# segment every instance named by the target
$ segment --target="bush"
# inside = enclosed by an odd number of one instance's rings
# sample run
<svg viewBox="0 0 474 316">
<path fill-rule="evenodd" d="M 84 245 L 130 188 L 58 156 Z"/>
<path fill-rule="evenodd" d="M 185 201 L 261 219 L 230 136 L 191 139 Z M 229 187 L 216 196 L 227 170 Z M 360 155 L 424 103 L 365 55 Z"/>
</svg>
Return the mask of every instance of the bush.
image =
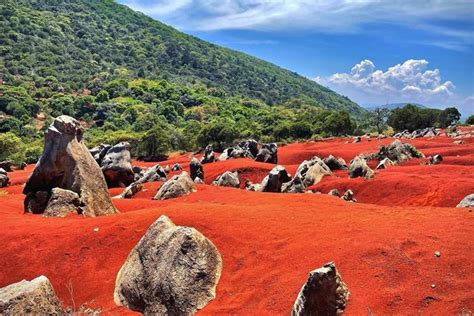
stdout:
<svg viewBox="0 0 474 316">
<path fill-rule="evenodd" d="M 465 123 L 469 125 L 474 125 L 474 115 L 472 115 L 467 118 Z"/>
<path fill-rule="evenodd" d="M 13 133 L 9 132 L 0 134 L 0 161 L 8 160 L 12 162 L 17 165 L 25 161 L 25 146 L 20 138 Z"/>
</svg>

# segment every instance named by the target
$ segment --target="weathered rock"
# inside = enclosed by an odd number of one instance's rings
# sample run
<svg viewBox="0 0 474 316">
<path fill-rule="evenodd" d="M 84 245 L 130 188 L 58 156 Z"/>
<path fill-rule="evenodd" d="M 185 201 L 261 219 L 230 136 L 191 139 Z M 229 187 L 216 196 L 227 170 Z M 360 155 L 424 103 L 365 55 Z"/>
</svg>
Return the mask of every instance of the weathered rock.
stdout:
<svg viewBox="0 0 474 316">
<path fill-rule="evenodd" d="M 6 171 L 2 168 L 0 168 L 0 188 L 5 187 L 7 187 L 10 183 L 10 179 L 9 179 L 7 171 Z"/>
<path fill-rule="evenodd" d="M 196 311 L 205 307 L 216 295 L 216 287 L 221 275 L 222 265 L 222 258 L 214 244 L 194 228 L 177 226 L 167 217 L 163 215 L 152 224 L 139 242 L 132 250 L 117 276 L 114 294 L 115 303 L 146 315 L 193 315 Z"/>
<path fill-rule="evenodd" d="M 465 208 L 474 207 L 474 193 L 472 193 L 463 198 L 460 203 L 455 207 L 459 208 Z"/>
<path fill-rule="evenodd" d="M 281 192 L 283 183 L 289 182 L 291 179 L 291 177 L 283 166 L 278 165 L 272 169 L 266 177 L 265 177 L 260 185 L 260 190 L 263 192 Z"/>
<path fill-rule="evenodd" d="M 295 177 L 300 177 L 303 182 L 305 186 L 310 186 L 319 183 L 324 176 L 328 175 L 332 175 L 331 169 L 324 163 L 325 162 L 316 156 L 310 160 L 306 160 L 301 163 L 297 169 Z"/>
<path fill-rule="evenodd" d="M 171 171 L 178 171 L 182 170 L 182 168 L 180 164 L 178 163 L 177 163 L 173 165 L 171 169 Z"/>
<path fill-rule="evenodd" d="M 44 276 L 40 276 L 30 281 L 22 280 L 22 281 L 0 288 L 0 315 L 60 315 L 65 314 L 60 301 L 55 292 L 49 280 Z"/>
<path fill-rule="evenodd" d="M 0 168 L 6 171 L 7 172 L 11 172 L 12 170 L 12 163 L 8 161 L 1 161 L 0 164 Z"/>
<path fill-rule="evenodd" d="M 196 184 L 205 184 L 203 180 L 201 178 L 197 177 L 196 177 L 193 182 Z"/>
<path fill-rule="evenodd" d="M 255 159 L 257 161 L 261 162 L 277 164 L 278 162 L 278 145 L 275 143 L 268 143 L 263 146 L 259 151 Z"/>
<path fill-rule="evenodd" d="M 359 136 L 355 136 L 353 140 L 353 143 L 357 143 L 361 142 L 361 137 Z"/>
<path fill-rule="evenodd" d="M 342 197 L 341 196 L 338 190 L 337 189 L 333 189 L 329 191 L 328 194 L 329 195 L 338 197 Z"/>
<path fill-rule="evenodd" d="M 332 155 L 330 155 L 324 159 L 323 162 L 329 167 L 331 171 L 336 170 L 345 170 L 348 168 L 346 162 L 341 158 L 337 158 Z"/>
<path fill-rule="evenodd" d="M 258 152 L 258 143 L 254 139 L 250 139 L 239 143 L 239 145 L 238 146 L 243 149 L 244 149 L 245 153 L 246 153 L 245 156 L 253 159 L 257 156 Z"/>
<path fill-rule="evenodd" d="M 133 169 L 134 177 L 134 182 L 137 181 L 144 176 L 145 172 L 141 167 L 137 166 L 133 166 L 132 171 Z"/>
<path fill-rule="evenodd" d="M 231 172 L 233 171 L 227 171 L 217 177 L 212 183 L 213 185 L 217 186 L 230 187 L 239 188 L 240 186 L 240 181 L 239 176 L 237 171 Z"/>
<path fill-rule="evenodd" d="M 111 147 L 107 152 L 103 158 L 101 164 L 101 168 L 104 174 L 106 180 L 109 187 L 125 187 L 131 184 L 134 180 L 134 174 L 133 169 L 131 163 L 131 158 L 129 150 L 130 144 L 127 142 L 122 142 Z"/>
<path fill-rule="evenodd" d="M 165 181 L 167 177 L 167 173 L 163 167 L 161 167 L 158 163 L 154 166 L 149 168 L 145 171 L 144 170 L 143 176 L 135 182 L 142 183 L 161 181 Z"/>
<path fill-rule="evenodd" d="M 51 196 L 48 201 L 46 208 L 43 215 L 50 217 L 62 217 L 66 216 L 70 214 L 82 214 L 81 203 L 82 205 L 80 198 L 78 194 L 72 191 L 59 188 L 53 188 L 51 192 Z"/>
<path fill-rule="evenodd" d="M 108 151 L 112 146 L 107 144 L 100 144 L 90 149 L 90 153 L 91 153 L 93 157 L 99 165 L 100 166 L 103 159 L 107 153 Z"/>
<path fill-rule="evenodd" d="M 167 199 L 176 198 L 196 191 L 194 183 L 187 172 L 183 171 L 181 174 L 173 176 L 172 178 L 167 181 L 162 185 L 153 199 L 156 200 L 163 200 Z"/>
<path fill-rule="evenodd" d="M 143 190 L 143 184 L 140 182 L 134 182 L 124 189 L 124 191 L 119 195 L 113 198 L 125 199 L 129 199 L 136 195 L 139 192 Z"/>
<path fill-rule="evenodd" d="M 300 291 L 294 304 L 291 315 L 294 316 L 327 315 L 340 315 L 346 307 L 350 293 L 346 284 L 342 281 L 341 277 L 337 271 L 334 263 L 330 262 L 319 268 L 310 272 L 308 279 Z"/>
<path fill-rule="evenodd" d="M 358 201 L 354 198 L 354 194 L 352 190 L 349 189 L 340 197 L 344 200 L 350 202 L 356 202 Z"/>
<path fill-rule="evenodd" d="M 112 204 L 107 188 L 103 173 L 84 144 L 82 138 L 83 130 L 77 120 L 67 116 L 61 116 L 55 119 L 45 134 L 45 149 L 33 172 L 25 185 L 23 193 L 27 195 L 25 199 L 25 212 L 42 213 L 46 206 L 44 200 L 48 201 L 50 193 L 53 188 L 59 188 L 72 191 L 78 194 L 82 202 L 83 216 L 95 216 L 113 214 L 118 212 Z"/>
<path fill-rule="evenodd" d="M 248 180 L 246 180 L 245 185 L 246 186 L 244 186 L 247 191 L 251 191 L 260 192 L 262 191 L 261 185 L 257 183 L 255 184 Z"/>
<path fill-rule="evenodd" d="M 215 158 L 213 149 L 212 145 L 207 145 L 204 151 L 204 155 L 201 160 L 200 163 L 202 164 L 211 163 L 215 161 Z"/>
<path fill-rule="evenodd" d="M 303 193 L 306 191 L 306 187 L 307 187 L 304 182 L 304 181 L 300 175 L 295 175 L 295 177 L 288 182 L 282 184 L 281 192 L 286 193 Z"/>
<path fill-rule="evenodd" d="M 396 164 L 393 161 L 388 158 L 385 158 L 381 160 L 377 166 L 376 169 L 385 169 L 391 166 L 393 166 Z"/>
<path fill-rule="evenodd" d="M 429 164 L 433 165 L 438 164 L 440 164 L 443 160 L 442 156 L 440 154 L 436 154 L 436 155 L 431 156 L 429 160 Z"/>
<path fill-rule="evenodd" d="M 394 162 L 400 163 L 411 158 L 421 158 L 425 156 L 420 152 L 412 145 L 408 143 L 403 143 L 398 140 L 396 140 L 386 147 L 382 145 L 378 153 L 376 154 L 377 160 L 381 160 L 385 158 L 388 158 Z"/>
<path fill-rule="evenodd" d="M 199 179 L 204 180 L 204 170 L 202 165 L 194 156 L 190 163 L 190 167 L 191 179 L 195 181 L 196 177 L 201 178 Z"/>
<path fill-rule="evenodd" d="M 367 179 L 372 177 L 376 174 L 375 173 L 372 169 L 369 168 L 365 159 L 359 156 L 356 156 L 350 163 L 349 167 L 348 172 L 350 178 L 363 177 L 367 178 Z"/>
</svg>

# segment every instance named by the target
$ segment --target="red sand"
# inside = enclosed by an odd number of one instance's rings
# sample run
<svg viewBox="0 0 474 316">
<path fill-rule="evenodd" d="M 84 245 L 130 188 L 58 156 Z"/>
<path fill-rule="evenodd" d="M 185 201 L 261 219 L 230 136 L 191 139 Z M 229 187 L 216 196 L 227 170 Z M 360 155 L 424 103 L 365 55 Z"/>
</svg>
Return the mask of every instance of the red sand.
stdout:
<svg viewBox="0 0 474 316">
<path fill-rule="evenodd" d="M 202 310 L 199 314 L 275 314 L 288 315 L 295 298 L 310 271 L 328 261 L 334 261 L 352 293 L 346 310 L 349 315 L 370 314 L 454 314 L 474 309 L 474 211 L 453 208 L 465 195 L 474 192 L 474 139 L 465 139 L 466 144 L 456 145 L 447 136 L 409 141 L 427 155 L 441 153 L 446 160 L 438 166 L 418 165 L 424 160 L 416 160 L 378 172 L 374 180 L 350 179 L 341 171 L 313 187 L 325 193 L 335 187 L 341 190 L 351 187 L 360 203 L 350 203 L 322 194 L 277 194 L 250 192 L 236 189 L 199 185 L 197 192 L 185 197 L 166 201 L 151 201 L 160 183 L 146 183 L 146 190 L 130 200 L 113 200 L 122 214 L 97 218 L 70 217 L 66 218 L 44 218 L 40 216 L 23 214 L 22 187 L 33 167 L 11 173 L 12 185 L 5 190 L 8 194 L 0 197 L 0 287 L 25 279 L 31 279 L 42 274 L 50 278 L 58 294 L 68 307 L 73 304 L 66 286 L 71 283 L 76 308 L 82 304 L 113 314 L 132 313 L 114 305 L 112 296 L 116 274 L 133 246 L 137 243 L 150 224 L 162 214 L 169 216 L 176 224 L 195 227 L 216 244 L 223 257 L 224 265 L 215 300 Z M 358 153 L 376 151 L 379 145 L 377 140 L 345 145 L 346 139 L 335 139 L 330 141 L 287 145 L 279 150 L 280 163 L 293 172 L 301 161 L 315 155 L 324 156 L 331 154 L 349 160 Z M 239 159 L 205 165 L 206 183 L 210 183 L 218 175 L 227 170 L 240 170 L 244 179 L 260 181 L 273 166 L 244 159 Z M 189 155 L 183 155 L 161 164 L 179 162 L 188 169 Z M 441 258 L 434 257 L 434 251 L 441 251 Z M 111 189 L 111 194 L 118 194 L 121 189 Z M 141 162 L 137 165 L 153 165 Z"/>
</svg>

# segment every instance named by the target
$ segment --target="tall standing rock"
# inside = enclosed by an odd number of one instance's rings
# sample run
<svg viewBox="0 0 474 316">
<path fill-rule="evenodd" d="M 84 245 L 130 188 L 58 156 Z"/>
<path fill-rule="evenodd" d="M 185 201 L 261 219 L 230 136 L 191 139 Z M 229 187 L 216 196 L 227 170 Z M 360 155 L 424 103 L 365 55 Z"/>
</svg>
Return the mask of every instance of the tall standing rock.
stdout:
<svg viewBox="0 0 474 316">
<path fill-rule="evenodd" d="M 204 155 L 201 160 L 201 164 L 210 163 L 215 162 L 216 159 L 215 158 L 213 149 L 212 145 L 207 145 L 204 151 Z"/>
<path fill-rule="evenodd" d="M 36 204 L 36 197 L 50 194 L 53 188 L 59 188 L 72 191 L 78 194 L 81 201 L 81 207 L 84 216 L 95 216 L 113 214 L 118 212 L 112 204 L 104 177 L 98 165 L 84 144 L 82 138 L 83 130 L 78 121 L 71 117 L 63 115 L 56 118 L 45 133 L 45 144 L 43 153 L 30 177 L 26 182 L 23 193 L 27 195 L 25 199 L 25 211 L 29 211 L 31 206 Z M 39 203 L 44 211 L 45 205 Z M 41 209 L 36 211 L 41 213 Z"/>
<path fill-rule="evenodd" d="M 202 164 L 195 158 L 193 158 L 190 163 L 190 175 L 192 180 L 195 181 L 196 179 L 197 178 L 201 178 L 199 179 L 204 180 L 204 172 Z"/>
<path fill-rule="evenodd" d="M 109 187 L 125 187 L 131 184 L 134 180 L 134 174 L 133 169 L 131 163 L 131 156 L 129 151 L 130 145 L 128 142 L 121 142 L 111 147 L 107 152 L 103 158 L 101 162 L 101 168 L 104 174 L 106 180 Z"/>
<path fill-rule="evenodd" d="M 177 226 L 167 217 L 163 215 L 152 224 L 139 242 L 132 250 L 117 275 L 114 296 L 115 303 L 146 315 L 191 315 L 206 306 L 208 302 L 215 298 L 217 284 L 220 278 L 222 267 L 222 258 L 214 244 L 194 228 Z"/>
</svg>

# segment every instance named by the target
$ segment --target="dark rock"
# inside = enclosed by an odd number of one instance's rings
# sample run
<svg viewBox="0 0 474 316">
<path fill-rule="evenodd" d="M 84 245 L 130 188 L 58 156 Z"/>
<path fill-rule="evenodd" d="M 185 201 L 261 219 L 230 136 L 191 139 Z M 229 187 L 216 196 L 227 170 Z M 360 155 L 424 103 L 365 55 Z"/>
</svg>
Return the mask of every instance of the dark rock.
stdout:
<svg viewBox="0 0 474 316">
<path fill-rule="evenodd" d="M 268 143 L 263 146 L 259 151 L 255 159 L 257 161 L 261 162 L 277 164 L 278 162 L 278 145 L 275 143 Z"/>
<path fill-rule="evenodd" d="M 10 179 L 9 179 L 7 171 L 6 171 L 2 168 L 0 168 L 0 188 L 5 187 L 7 187 L 10 183 Z"/>
<path fill-rule="evenodd" d="M 84 216 L 95 216 L 113 214 L 118 212 L 112 204 L 107 188 L 103 173 L 84 144 L 82 138 L 83 130 L 78 121 L 68 116 L 61 116 L 55 119 L 45 134 L 45 147 L 42 155 L 24 188 L 23 193 L 27 195 L 25 202 L 25 212 L 42 213 L 46 206 L 52 188 L 59 188 L 72 191 L 78 194 L 83 204 L 82 208 Z"/>
<path fill-rule="evenodd" d="M 337 189 L 333 189 L 329 191 L 328 194 L 329 195 L 338 197 L 342 197 L 341 196 L 338 190 Z"/>
<path fill-rule="evenodd" d="M 61 315 L 65 314 L 60 301 L 55 292 L 49 280 L 44 276 L 40 276 L 30 281 L 22 280 L 22 281 L 0 288 L 0 315 Z"/>
<path fill-rule="evenodd" d="M 353 143 L 357 143 L 361 142 L 361 137 L 360 136 L 356 136 L 355 138 L 354 136 Z"/>
<path fill-rule="evenodd" d="M 274 167 L 264 179 L 260 185 L 260 190 L 263 192 L 281 192 L 283 184 L 290 181 L 291 177 L 283 166 L 277 165 L 279 166 Z"/>
<path fill-rule="evenodd" d="M 258 143 L 254 139 L 250 139 L 239 143 L 239 145 L 238 146 L 244 150 L 246 152 L 246 156 L 253 159 L 257 156 L 258 152 Z"/>
<path fill-rule="evenodd" d="M 368 166 L 365 159 L 359 156 L 356 156 L 350 163 L 349 167 L 348 172 L 350 178 L 363 177 L 368 178 L 366 179 L 373 177 L 376 173 L 371 169 Z"/>
<path fill-rule="evenodd" d="M 167 174 L 163 167 L 162 167 L 158 164 L 154 166 L 149 168 L 145 171 L 144 170 L 143 176 L 135 182 L 142 183 L 161 181 L 165 181 L 167 177 Z"/>
<path fill-rule="evenodd" d="M 213 149 L 212 145 L 207 145 L 204 151 L 204 155 L 201 160 L 201 164 L 211 163 L 215 161 L 215 158 Z"/>
<path fill-rule="evenodd" d="M 115 303 L 146 315 L 193 315 L 196 311 L 205 307 L 209 302 L 215 298 L 217 284 L 220 278 L 222 267 L 222 258 L 214 244 L 194 228 L 177 226 L 167 217 L 163 215 L 152 224 L 139 242 L 132 250 L 117 275 L 114 294 Z"/>
<path fill-rule="evenodd" d="M 108 151 L 112 146 L 107 144 L 100 144 L 91 149 L 90 148 L 90 153 L 91 153 L 93 157 L 99 165 L 100 166 L 102 162 L 103 158 L 104 158 Z"/>
<path fill-rule="evenodd" d="M 286 193 L 303 193 L 306 191 L 306 187 L 307 187 L 304 182 L 304 181 L 300 175 L 295 175 L 295 177 L 288 182 L 282 184 L 281 192 Z"/>
<path fill-rule="evenodd" d="M 194 181 L 196 177 L 201 178 L 199 179 L 204 180 L 204 170 L 202 165 L 194 156 L 190 163 L 190 167 L 191 179 Z"/>
<path fill-rule="evenodd" d="M 474 207 L 474 193 L 472 193 L 463 198 L 460 203 L 455 207 L 459 208 L 467 208 Z"/>
<path fill-rule="evenodd" d="M 385 158 L 381 160 L 377 166 L 376 169 L 385 169 L 391 166 L 393 166 L 396 164 L 393 161 L 388 158 Z"/>
<path fill-rule="evenodd" d="M 182 168 L 180 164 L 178 163 L 177 163 L 173 165 L 171 169 L 171 171 L 178 171 L 182 170 Z"/>
<path fill-rule="evenodd" d="M 354 194 L 352 190 L 348 189 L 342 196 L 341 198 L 346 201 L 351 202 L 356 202 L 358 201 L 354 198 Z"/>
<path fill-rule="evenodd" d="M 7 172 L 11 172 L 12 170 L 12 163 L 8 161 L 3 161 L 1 162 L 0 163 L 0 168 L 5 170 Z"/>
<path fill-rule="evenodd" d="M 436 154 L 436 155 L 431 156 L 429 160 L 429 164 L 433 165 L 438 164 L 440 164 L 443 160 L 442 156 L 440 154 Z"/>
<path fill-rule="evenodd" d="M 44 216 L 53 217 L 62 217 L 66 216 L 70 214 L 82 214 L 81 203 L 80 198 L 78 194 L 72 191 L 59 188 L 53 188 L 51 192 L 51 196 L 48 201 L 46 208 L 44 211 Z"/>
<path fill-rule="evenodd" d="M 239 176 L 237 171 L 233 172 L 229 171 L 227 171 L 217 177 L 212 183 L 212 184 L 216 186 L 231 187 L 238 188 L 240 187 L 240 183 Z"/>
<path fill-rule="evenodd" d="M 122 142 L 113 146 L 108 150 L 101 163 L 101 168 L 104 174 L 106 180 L 109 187 L 125 187 L 131 184 L 134 180 L 134 174 L 131 163 L 131 158 L 129 150 L 130 144 L 127 142 Z"/>
<path fill-rule="evenodd" d="M 181 174 L 173 176 L 172 178 L 167 181 L 162 185 L 153 199 L 156 200 L 163 200 L 167 199 L 176 198 L 196 191 L 194 183 L 187 172 L 183 171 Z"/>
<path fill-rule="evenodd" d="M 336 170 L 345 170 L 348 168 L 346 162 L 341 158 L 337 158 L 332 155 L 330 155 L 324 159 L 323 162 L 329 167 L 331 171 Z"/>
<path fill-rule="evenodd" d="M 294 304 L 291 314 L 293 316 L 328 315 L 340 315 L 346 307 L 350 293 L 346 285 L 339 274 L 334 263 L 330 262 L 319 268 L 310 272 L 308 279 L 300 291 Z"/>
</svg>

